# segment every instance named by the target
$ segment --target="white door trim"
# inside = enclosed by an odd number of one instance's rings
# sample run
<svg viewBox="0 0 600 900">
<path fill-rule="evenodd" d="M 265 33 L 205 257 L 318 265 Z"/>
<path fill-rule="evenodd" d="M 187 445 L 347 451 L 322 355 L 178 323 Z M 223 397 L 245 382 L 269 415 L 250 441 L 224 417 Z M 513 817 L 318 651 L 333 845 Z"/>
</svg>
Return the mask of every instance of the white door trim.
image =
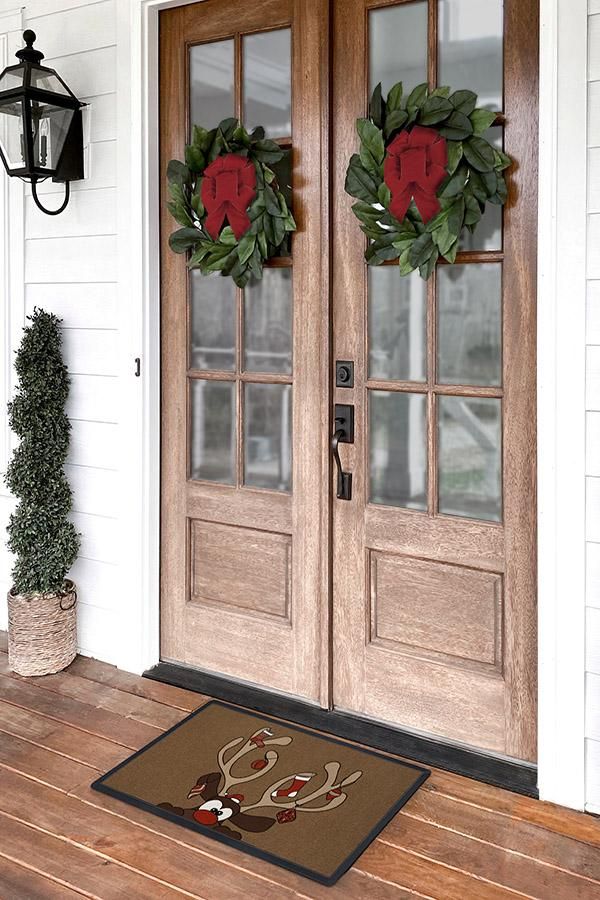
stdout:
<svg viewBox="0 0 600 900">
<path fill-rule="evenodd" d="M 542 798 L 581 809 L 584 802 L 584 697 L 585 477 L 585 168 L 587 13 L 585 0 L 541 0 L 539 260 L 538 315 L 539 698 L 539 785 Z M 124 668 L 140 672 L 159 661 L 160 374 L 158 92 L 158 11 L 182 4 L 181 0 L 131 0 L 117 4 L 119 85 L 118 120 L 119 171 L 129 176 L 130 192 L 121 191 L 119 215 L 122 358 L 123 383 L 129 386 L 122 398 L 123 497 L 127 502 L 123 537 L 128 556 L 123 591 L 128 600 L 120 658 Z M 142 378 L 132 378 L 134 357 L 142 360 Z"/>
<path fill-rule="evenodd" d="M 538 756 L 540 797 L 583 810 L 585 792 L 584 759 L 585 515 L 585 364 L 586 236 L 587 0 L 541 0 L 539 231 L 538 276 L 538 586 L 539 657 Z"/>
</svg>

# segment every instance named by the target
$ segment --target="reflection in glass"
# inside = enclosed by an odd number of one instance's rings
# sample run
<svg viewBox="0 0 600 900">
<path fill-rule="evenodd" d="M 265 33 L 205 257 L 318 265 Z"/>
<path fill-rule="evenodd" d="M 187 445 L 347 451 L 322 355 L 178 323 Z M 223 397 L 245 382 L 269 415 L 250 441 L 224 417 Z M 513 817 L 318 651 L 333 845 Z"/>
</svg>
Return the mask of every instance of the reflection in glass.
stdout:
<svg viewBox="0 0 600 900">
<path fill-rule="evenodd" d="M 438 47 L 438 84 L 451 86 L 455 89 L 467 87 L 478 95 L 478 106 L 500 111 L 503 107 L 503 0 L 439 0 Z"/>
<path fill-rule="evenodd" d="M 426 284 L 416 271 L 405 277 L 400 276 L 397 266 L 382 266 L 368 268 L 368 328 L 369 350 L 369 377 L 375 379 L 410 381 L 423 381 L 426 377 L 426 319 L 427 291 Z"/>
<path fill-rule="evenodd" d="M 417 85 L 427 81 L 427 1 L 419 0 L 414 2 L 372 10 L 369 14 L 369 87 L 370 93 L 380 81 L 384 97 L 395 83 L 401 81 L 406 95 Z"/>
<path fill-rule="evenodd" d="M 190 351 L 190 368 L 204 370 L 231 371 L 235 369 L 236 298 L 234 281 L 216 274 L 204 277 L 197 269 L 190 272 L 191 308 Z"/>
<path fill-rule="evenodd" d="M 423 510 L 427 509 L 427 419 L 425 395 L 395 392 L 369 391 L 369 434 L 370 502 L 408 508 Z"/>
<path fill-rule="evenodd" d="M 501 333 L 502 329 L 501 314 L 502 299 L 501 288 L 502 268 L 500 263 L 439 266 L 437 271 L 438 335 L 438 383 L 471 384 L 483 386 L 500 385 L 502 380 Z"/>
<path fill-rule="evenodd" d="M 223 119 L 234 115 L 234 40 L 226 40 L 192 46 L 189 52 L 189 64 L 190 126 L 201 125 L 209 129 L 214 127 Z"/>
<path fill-rule="evenodd" d="M 22 101 L 8 101 L 0 105 L 0 147 L 9 169 L 21 169 L 25 164 L 24 122 L 23 118 Z"/>
<path fill-rule="evenodd" d="M 235 482 L 235 384 L 231 382 L 223 382 L 195 379 L 190 382 L 191 388 L 191 479 L 202 480 L 231 484 Z"/>
<path fill-rule="evenodd" d="M 243 38 L 243 70 L 244 122 L 249 131 L 258 125 L 263 126 L 268 137 L 291 137 L 291 32 L 288 28 L 263 33 L 248 35 Z"/>
<path fill-rule="evenodd" d="M 291 385 L 269 384 L 246 384 L 244 403 L 244 483 L 249 486 L 288 492 L 291 488 L 292 394 Z"/>
<path fill-rule="evenodd" d="M 265 268 L 262 280 L 252 279 L 245 289 L 244 320 L 244 371 L 255 372 L 266 372 L 291 373 L 292 367 L 292 268 Z"/>
<path fill-rule="evenodd" d="M 439 483 L 439 512 L 446 514 L 499 522 L 502 514 L 501 442 L 501 401 L 496 399 L 452 397 L 438 397 Z"/>
</svg>

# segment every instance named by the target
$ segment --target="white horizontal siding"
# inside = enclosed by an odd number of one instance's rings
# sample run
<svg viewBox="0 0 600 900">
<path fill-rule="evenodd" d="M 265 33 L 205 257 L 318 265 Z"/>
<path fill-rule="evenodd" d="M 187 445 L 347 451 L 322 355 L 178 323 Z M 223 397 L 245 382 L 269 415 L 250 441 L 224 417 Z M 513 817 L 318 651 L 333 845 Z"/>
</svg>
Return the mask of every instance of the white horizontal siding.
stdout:
<svg viewBox="0 0 600 900">
<path fill-rule="evenodd" d="M 87 179 L 73 184 L 69 207 L 58 217 L 47 217 L 36 208 L 28 186 L 24 194 L 24 293 L 21 307 L 10 311 L 16 322 L 39 307 L 55 313 L 62 319 L 64 356 L 72 379 L 67 411 L 72 423 L 71 446 L 65 471 L 74 492 L 72 519 L 81 535 L 81 553 L 71 573 L 79 588 L 79 642 L 81 651 L 113 662 L 115 657 L 119 575 L 119 397 L 119 318 L 117 306 L 117 151 L 116 138 L 117 96 L 116 3 L 122 0 L 30 0 L 25 7 L 25 26 L 34 28 L 48 64 L 57 70 L 80 99 L 89 104 L 90 138 Z M 59 205 L 65 187 L 49 180 L 39 186 L 39 194 L 50 209 Z M 6 551 L 0 551 L 0 589 L 9 582 L 10 560 Z M 0 497 L 0 527 L 4 526 L 13 501 Z"/>
<path fill-rule="evenodd" d="M 97 375 L 71 375 L 71 384 L 67 406 L 67 413 L 72 420 L 76 419 L 92 421 L 115 423 L 118 421 L 117 411 L 118 407 L 119 383 L 117 378 Z"/>
<path fill-rule="evenodd" d="M 31 284 L 26 286 L 25 295 L 25 307 L 29 316 L 36 305 L 54 313 L 62 319 L 63 329 L 77 328 L 82 329 L 116 329 L 118 324 L 117 313 L 117 284 L 98 284 L 90 283 L 82 284 L 56 283 L 51 285 L 45 284 Z"/>
<path fill-rule="evenodd" d="M 600 414 L 600 313 L 600 216 L 600 0 L 589 0 L 588 35 L 588 202 L 587 257 L 586 360 L 587 364 L 586 477 L 586 623 L 585 695 L 586 705 L 586 807 L 592 811 L 600 812 Z"/>
</svg>

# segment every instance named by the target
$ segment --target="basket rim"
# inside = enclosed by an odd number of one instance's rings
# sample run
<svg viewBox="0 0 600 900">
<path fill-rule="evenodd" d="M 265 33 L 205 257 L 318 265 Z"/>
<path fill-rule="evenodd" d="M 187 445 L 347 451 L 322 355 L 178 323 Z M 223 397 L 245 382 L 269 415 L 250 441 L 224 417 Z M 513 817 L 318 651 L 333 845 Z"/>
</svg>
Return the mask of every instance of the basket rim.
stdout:
<svg viewBox="0 0 600 900">
<path fill-rule="evenodd" d="M 15 600 L 49 599 L 48 600 L 59 598 L 61 599 L 76 592 L 76 585 L 74 581 L 70 579 L 65 579 L 63 583 L 63 591 L 38 592 L 18 593 L 14 593 L 14 585 L 8 590 L 8 599 Z"/>
</svg>

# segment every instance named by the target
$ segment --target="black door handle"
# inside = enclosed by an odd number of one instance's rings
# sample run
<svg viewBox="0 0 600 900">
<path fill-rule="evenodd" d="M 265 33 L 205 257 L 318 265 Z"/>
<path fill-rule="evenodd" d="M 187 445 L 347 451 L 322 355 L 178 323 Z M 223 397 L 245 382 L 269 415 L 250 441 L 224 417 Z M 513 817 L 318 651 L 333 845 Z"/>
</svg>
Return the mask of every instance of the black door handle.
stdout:
<svg viewBox="0 0 600 900">
<path fill-rule="evenodd" d="M 349 405 L 336 404 L 335 411 L 335 430 L 330 443 L 331 450 L 337 469 L 337 488 L 336 495 L 339 500 L 351 500 L 352 494 L 352 473 L 343 471 L 339 450 L 339 443 L 352 443 L 354 439 L 354 408 Z"/>
</svg>

